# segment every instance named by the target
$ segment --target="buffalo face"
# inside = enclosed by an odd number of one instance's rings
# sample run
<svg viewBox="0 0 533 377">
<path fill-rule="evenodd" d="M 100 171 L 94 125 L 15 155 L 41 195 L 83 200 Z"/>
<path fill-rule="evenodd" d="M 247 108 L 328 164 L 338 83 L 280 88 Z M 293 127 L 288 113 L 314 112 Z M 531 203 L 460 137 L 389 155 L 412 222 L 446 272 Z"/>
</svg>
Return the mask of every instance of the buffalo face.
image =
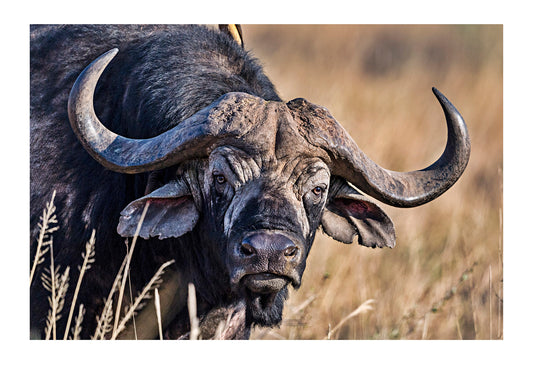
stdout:
<svg viewBox="0 0 533 377">
<path fill-rule="evenodd" d="M 216 261 L 226 273 L 233 297 L 246 302 L 246 317 L 248 324 L 271 326 L 281 321 L 284 302 L 291 284 L 295 289 L 300 286 L 308 255 L 317 230 L 321 225 L 327 234 L 343 242 L 351 242 L 357 234 L 361 244 L 374 247 L 393 246 L 395 237 L 392 222 L 378 206 L 360 194 L 343 179 L 332 175 L 328 164 L 329 158 L 323 151 L 308 144 L 298 130 L 299 122 L 283 103 L 272 103 L 266 107 L 268 124 L 256 127 L 263 132 L 250 132 L 237 143 L 228 141 L 212 150 L 207 158 L 185 163 L 178 168 L 174 179 L 153 191 L 149 184 L 148 195 L 129 204 L 122 213 L 118 229 L 121 236 L 133 236 L 145 207 L 149 203 L 139 234 L 143 238 L 156 237 L 160 238 L 179 237 L 190 231 L 202 232 L 210 240 L 205 246 L 211 249 L 211 259 Z"/>
<path fill-rule="evenodd" d="M 288 286 L 300 287 L 306 259 L 326 201 L 330 178 L 329 168 L 319 159 L 294 158 L 268 159 L 255 158 L 236 148 L 221 147 L 211 154 L 207 181 L 211 180 L 211 191 L 209 203 L 210 219 L 218 219 L 219 233 L 224 235 L 225 241 L 224 262 L 228 272 L 232 290 L 247 301 L 247 320 L 264 325 L 273 325 L 280 321 Z"/>
</svg>

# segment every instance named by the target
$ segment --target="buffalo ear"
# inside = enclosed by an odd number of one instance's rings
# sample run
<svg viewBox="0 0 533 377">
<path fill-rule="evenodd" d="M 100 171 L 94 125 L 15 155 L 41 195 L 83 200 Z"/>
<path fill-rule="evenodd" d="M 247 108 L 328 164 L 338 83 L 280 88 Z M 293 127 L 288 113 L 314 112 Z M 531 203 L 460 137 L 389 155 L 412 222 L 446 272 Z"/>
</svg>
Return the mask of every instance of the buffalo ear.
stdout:
<svg viewBox="0 0 533 377">
<path fill-rule="evenodd" d="M 193 229 L 199 218 L 199 213 L 196 207 L 189 189 L 185 183 L 181 181 L 171 181 L 153 192 L 132 202 L 122 211 L 117 230 L 120 235 L 124 237 L 133 237 L 135 233 L 142 214 L 146 204 L 149 202 L 149 206 L 140 230 L 139 236 L 145 239 L 158 236 L 161 239 L 172 237 L 179 237 Z"/>
<path fill-rule="evenodd" d="M 365 197 L 343 180 L 336 178 L 335 183 L 332 178 L 332 185 L 328 202 L 324 210 L 321 221 L 322 228 L 326 234 L 338 241 L 345 243 L 352 243 L 355 235 L 358 235 L 358 243 L 364 246 L 375 248 L 376 247 L 394 247 L 395 243 L 395 233 L 394 226 L 391 220 L 379 206 L 372 200 Z"/>
</svg>

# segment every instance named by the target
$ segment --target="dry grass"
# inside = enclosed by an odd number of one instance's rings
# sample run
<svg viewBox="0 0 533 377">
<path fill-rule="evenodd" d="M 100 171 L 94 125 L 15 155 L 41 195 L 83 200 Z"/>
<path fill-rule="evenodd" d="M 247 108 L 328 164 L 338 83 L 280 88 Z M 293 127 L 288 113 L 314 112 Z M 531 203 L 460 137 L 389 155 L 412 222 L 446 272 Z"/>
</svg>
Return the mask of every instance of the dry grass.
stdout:
<svg viewBox="0 0 533 377">
<path fill-rule="evenodd" d="M 389 169 L 405 171 L 423 168 L 438 158 L 446 142 L 445 122 L 441 109 L 430 90 L 433 85 L 443 92 L 460 110 L 469 127 L 472 144 L 471 160 L 464 175 L 453 188 L 433 202 L 414 209 L 399 209 L 383 206 L 394 222 L 397 230 L 397 246 L 391 250 L 373 250 L 354 245 L 342 245 L 319 233 L 309 257 L 301 289 L 291 293 L 281 327 L 268 331 L 256 328 L 251 338 L 282 339 L 323 339 L 332 328 L 368 299 L 375 299 L 373 310 L 346 321 L 332 338 L 343 339 L 499 339 L 503 338 L 502 205 L 503 115 L 502 26 L 250 26 L 244 25 L 245 44 L 264 64 L 267 73 L 285 100 L 302 97 L 328 108 L 364 151 L 379 164 Z"/>
<path fill-rule="evenodd" d="M 193 284 L 189 283 L 188 286 L 188 298 L 187 302 L 190 322 L 190 333 L 189 340 L 198 340 L 200 333 L 199 325 L 199 321 L 197 317 L 197 306 L 195 288 Z"/>
<path fill-rule="evenodd" d="M 40 221 L 38 225 L 39 229 L 38 242 L 37 247 L 30 274 L 30 287 L 33 280 L 37 266 L 45 261 L 45 256 L 51 248 L 52 240 L 52 234 L 60 228 L 53 225 L 57 224 L 57 218 L 55 212 L 56 208 L 53 202 L 57 191 L 54 190 L 51 200 L 47 204 L 45 209 L 43 209 L 43 215 L 40 217 Z"/>
<path fill-rule="evenodd" d="M 80 272 L 74 294 L 72 302 L 70 306 L 70 310 L 63 339 L 67 340 L 71 322 L 75 307 L 76 302 L 84 275 L 90 269 L 91 265 L 95 260 L 94 258 L 95 254 L 95 231 L 94 228 L 90 238 L 86 245 L 86 249 L 85 253 L 82 253 L 83 262 L 80 268 Z M 77 318 L 75 327 L 73 330 L 73 338 L 76 339 L 76 333 L 79 333 L 83 315 L 83 304 L 80 304 L 78 317 Z"/>
<path fill-rule="evenodd" d="M 63 310 L 66 306 L 70 307 L 63 338 L 77 340 L 81 332 L 85 310 L 82 303 L 78 308 L 78 314 L 74 320 L 74 324 L 71 328 L 72 319 L 80 287 L 84 276 L 95 260 L 95 240 L 96 234 L 95 229 L 86 245 L 86 250 L 82 253 L 83 263 L 78 268 L 80 272 L 72 300 L 67 302 L 65 299 L 69 286 L 70 265 L 66 267 L 61 274 L 61 266 L 54 264 L 53 241 L 52 233 L 58 229 L 57 222 L 54 202 L 55 190 L 49 203 L 48 202 L 38 225 L 40 230 L 36 254 L 30 273 L 30 285 L 38 265 L 44 262 L 48 253 L 49 267 L 44 268 L 40 274 L 41 280 L 44 287 L 49 293 L 49 307 L 44 334 L 46 340 L 57 340 L 57 323 L 61 319 Z M 116 276 L 101 313 L 97 318 L 97 325 L 92 339 L 96 340 L 111 339 L 117 339 L 131 322 L 136 340 L 137 336 L 135 325 L 135 316 L 146 304 L 155 291 L 155 303 L 157 312 L 160 338 L 162 337 L 161 321 L 159 307 L 159 298 L 157 289 L 162 282 L 162 277 L 165 271 L 175 261 L 172 260 L 162 264 L 150 280 L 134 299 L 130 284 L 129 287 L 130 295 L 128 299 L 125 295 L 126 285 L 129 280 L 129 268 L 138 235 L 150 202 L 146 203 L 130 247 Z M 113 302 L 114 296 L 118 296 L 115 305 Z M 72 336 L 68 337 L 70 331 Z M 123 303 L 127 304 L 123 308 Z"/>
</svg>

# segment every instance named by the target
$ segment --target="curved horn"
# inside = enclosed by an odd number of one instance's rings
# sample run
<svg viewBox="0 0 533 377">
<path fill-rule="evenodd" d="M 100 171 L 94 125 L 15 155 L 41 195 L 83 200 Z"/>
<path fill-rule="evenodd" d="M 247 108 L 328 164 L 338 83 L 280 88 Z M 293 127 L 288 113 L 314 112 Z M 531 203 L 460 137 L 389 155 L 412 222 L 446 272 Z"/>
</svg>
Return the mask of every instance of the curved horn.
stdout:
<svg viewBox="0 0 533 377">
<path fill-rule="evenodd" d="M 346 179 L 366 193 L 386 204 L 398 207 L 412 207 L 421 205 L 430 201 L 441 195 L 454 184 L 466 168 L 470 153 L 470 142 L 466 125 L 461 115 L 449 100 L 441 93 L 433 87 L 433 91 L 441 105 L 445 115 L 448 129 L 448 138 L 445 150 L 438 160 L 430 166 L 422 170 L 407 172 L 397 172 L 388 170 L 379 166 L 363 153 L 348 134 L 325 109 L 308 103 L 303 104 L 301 99 L 290 101 L 288 106 L 294 109 L 304 106 L 320 119 L 313 132 L 309 132 L 307 137 L 311 139 L 313 143 L 328 150 L 332 156 L 332 174 L 338 175 Z"/>
<path fill-rule="evenodd" d="M 247 132 L 254 122 L 242 122 L 245 117 L 250 117 L 256 106 L 260 106 L 265 101 L 244 93 L 227 93 L 208 106 L 164 133 L 148 139 L 132 139 L 121 136 L 109 130 L 99 120 L 94 112 L 93 101 L 95 87 L 102 72 L 119 50 L 115 48 L 105 53 L 92 62 L 78 77 L 71 91 L 68 102 L 68 113 L 71 126 L 83 146 L 100 164 L 113 171 L 132 174 L 160 169 L 174 165 L 191 158 L 201 157 L 215 141 L 229 137 L 237 137 Z M 231 111 L 237 107 L 244 107 L 250 111 L 240 112 Z"/>
</svg>

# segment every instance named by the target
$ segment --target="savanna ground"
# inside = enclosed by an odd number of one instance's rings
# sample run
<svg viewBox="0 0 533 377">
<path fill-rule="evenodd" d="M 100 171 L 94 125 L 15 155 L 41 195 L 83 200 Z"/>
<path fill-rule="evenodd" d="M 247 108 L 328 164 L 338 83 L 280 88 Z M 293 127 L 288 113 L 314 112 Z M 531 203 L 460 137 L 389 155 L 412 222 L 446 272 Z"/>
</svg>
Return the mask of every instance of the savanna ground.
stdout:
<svg viewBox="0 0 533 377">
<path fill-rule="evenodd" d="M 402 171 L 416 170 L 429 165 L 439 157 L 446 142 L 445 118 L 431 90 L 432 85 L 444 93 L 461 112 L 469 128 L 472 146 L 470 163 L 461 179 L 439 199 L 420 207 L 404 210 L 382 205 L 395 224 L 398 240 L 394 249 L 377 250 L 337 243 L 319 232 L 309 257 L 301 288 L 291 292 L 280 328 L 253 330 L 252 339 L 324 339 L 332 329 L 330 339 L 503 339 L 502 169 L 503 165 L 503 27 L 498 25 L 342 26 L 243 25 L 245 47 L 261 60 L 284 100 L 301 97 L 326 107 L 348 131 L 357 143 L 372 159 L 385 168 Z M 373 299 L 372 308 L 336 326 L 368 299 Z"/>
</svg>

